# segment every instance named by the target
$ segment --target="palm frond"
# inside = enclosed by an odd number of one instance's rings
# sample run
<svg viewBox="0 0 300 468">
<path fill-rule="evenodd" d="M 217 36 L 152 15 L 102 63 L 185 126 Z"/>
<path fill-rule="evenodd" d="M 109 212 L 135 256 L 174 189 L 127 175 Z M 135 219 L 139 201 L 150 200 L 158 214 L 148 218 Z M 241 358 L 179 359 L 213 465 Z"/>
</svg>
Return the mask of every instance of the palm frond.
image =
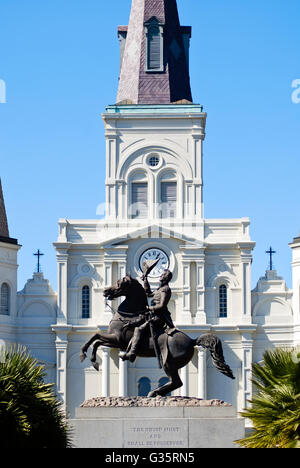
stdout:
<svg viewBox="0 0 300 468">
<path fill-rule="evenodd" d="M 253 364 L 252 368 L 253 374 L 253 383 L 258 391 L 251 401 L 251 406 L 241 413 L 242 416 L 251 420 L 255 431 L 248 437 L 237 441 L 239 445 L 249 448 L 288 448 L 300 446 L 300 391 L 299 386 L 300 378 L 300 363 L 293 359 L 293 351 L 278 348 L 264 353 L 262 364 Z"/>
<path fill-rule="evenodd" d="M 0 365 L 0 431 L 4 436 L 4 444 L 6 448 L 12 447 L 33 448 L 65 448 L 71 446 L 70 431 L 56 396 L 53 390 L 53 385 L 44 383 L 45 371 L 43 366 L 39 365 L 37 360 L 31 357 L 25 348 L 20 346 L 15 346 L 5 352 L 3 361 Z"/>
</svg>

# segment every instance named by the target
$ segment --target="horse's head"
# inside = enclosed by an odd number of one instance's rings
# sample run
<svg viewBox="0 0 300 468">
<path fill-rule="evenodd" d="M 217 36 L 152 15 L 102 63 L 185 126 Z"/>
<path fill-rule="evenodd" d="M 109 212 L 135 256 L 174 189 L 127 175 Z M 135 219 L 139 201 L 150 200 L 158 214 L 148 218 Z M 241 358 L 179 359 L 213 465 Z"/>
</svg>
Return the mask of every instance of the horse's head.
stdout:
<svg viewBox="0 0 300 468">
<path fill-rule="evenodd" d="M 145 291 L 143 287 L 139 282 L 139 281 L 133 278 L 128 274 L 121 279 L 117 281 L 116 285 L 105 289 L 104 292 L 104 296 L 106 299 L 111 301 L 122 296 L 126 297 L 127 306 L 129 311 L 133 313 L 137 311 L 146 310 L 147 304 L 147 297 Z"/>
<path fill-rule="evenodd" d="M 121 279 L 118 280 L 115 286 L 112 286 L 104 290 L 104 297 L 108 299 L 109 300 L 113 300 L 117 298 L 122 296 L 126 296 L 127 297 L 130 292 L 132 288 L 133 282 L 137 281 L 133 279 L 132 279 L 130 275 L 127 275 Z"/>
</svg>

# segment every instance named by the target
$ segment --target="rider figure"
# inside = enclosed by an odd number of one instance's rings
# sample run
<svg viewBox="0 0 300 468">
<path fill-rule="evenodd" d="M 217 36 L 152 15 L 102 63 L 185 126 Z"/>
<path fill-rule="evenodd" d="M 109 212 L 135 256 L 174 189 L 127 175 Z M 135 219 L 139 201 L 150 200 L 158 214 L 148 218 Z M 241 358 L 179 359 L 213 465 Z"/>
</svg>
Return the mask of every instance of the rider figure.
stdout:
<svg viewBox="0 0 300 468">
<path fill-rule="evenodd" d="M 142 280 L 144 281 L 144 288 L 147 296 L 153 298 L 151 307 L 146 308 L 150 314 L 150 319 L 148 320 L 145 318 L 140 326 L 136 326 L 129 348 L 126 353 L 122 357 L 123 360 L 129 360 L 132 362 L 135 360 L 139 344 L 144 332 L 149 326 L 149 322 L 151 321 L 156 329 L 167 327 L 171 329 L 175 328 L 169 311 L 167 307 L 171 297 L 171 290 L 168 283 L 171 281 L 173 274 L 168 270 L 164 270 L 163 274 L 161 275 L 158 289 L 154 292 L 152 292 L 147 278 L 147 274 L 142 276 Z"/>
</svg>

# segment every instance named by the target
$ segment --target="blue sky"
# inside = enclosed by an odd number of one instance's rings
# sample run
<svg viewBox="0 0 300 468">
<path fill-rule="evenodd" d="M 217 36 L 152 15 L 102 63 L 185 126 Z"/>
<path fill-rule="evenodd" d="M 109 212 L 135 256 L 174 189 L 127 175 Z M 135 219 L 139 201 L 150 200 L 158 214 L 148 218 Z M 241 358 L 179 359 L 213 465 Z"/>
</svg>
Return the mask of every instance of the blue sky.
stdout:
<svg viewBox="0 0 300 468">
<path fill-rule="evenodd" d="M 57 239 L 57 222 L 59 218 L 95 218 L 97 205 L 104 201 L 105 155 L 104 133 L 101 115 L 106 105 L 114 103 L 116 98 L 119 63 L 117 25 L 128 23 L 131 0 L 117 0 L 109 2 L 101 0 L 0 0 L 0 79 L 5 81 L 7 89 L 7 104 L 0 104 L 0 174 L 4 189 L 11 237 L 17 237 L 23 246 L 19 255 L 19 290 L 35 269 L 34 252 L 39 248 L 44 252 L 43 271 L 56 289 L 56 260 L 52 243 Z M 275 257 L 276 268 L 291 287 L 291 255 L 288 243 L 300 233 L 299 195 L 300 154 L 299 149 L 300 105 L 292 102 L 292 82 L 300 77 L 299 19 L 300 15 L 300 0 L 216 0 L 212 1 L 178 0 L 181 24 L 193 26 L 191 49 L 191 78 L 194 101 L 202 104 L 208 114 L 207 133 L 204 149 L 204 197 L 206 218 L 251 217 L 251 237 L 256 243 L 252 272 L 252 286 L 267 268 L 266 249 L 271 245 L 278 252 Z"/>
</svg>

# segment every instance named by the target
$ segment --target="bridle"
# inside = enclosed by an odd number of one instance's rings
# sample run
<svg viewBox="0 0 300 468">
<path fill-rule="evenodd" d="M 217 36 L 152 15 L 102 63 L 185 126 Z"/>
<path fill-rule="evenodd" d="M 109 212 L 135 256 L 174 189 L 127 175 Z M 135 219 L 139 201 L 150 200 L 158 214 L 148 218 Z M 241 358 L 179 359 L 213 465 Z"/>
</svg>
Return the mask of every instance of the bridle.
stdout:
<svg viewBox="0 0 300 468">
<path fill-rule="evenodd" d="M 106 299 L 105 304 L 105 305 L 109 307 L 113 313 L 114 314 L 116 314 L 116 312 L 111 306 Z"/>
</svg>

